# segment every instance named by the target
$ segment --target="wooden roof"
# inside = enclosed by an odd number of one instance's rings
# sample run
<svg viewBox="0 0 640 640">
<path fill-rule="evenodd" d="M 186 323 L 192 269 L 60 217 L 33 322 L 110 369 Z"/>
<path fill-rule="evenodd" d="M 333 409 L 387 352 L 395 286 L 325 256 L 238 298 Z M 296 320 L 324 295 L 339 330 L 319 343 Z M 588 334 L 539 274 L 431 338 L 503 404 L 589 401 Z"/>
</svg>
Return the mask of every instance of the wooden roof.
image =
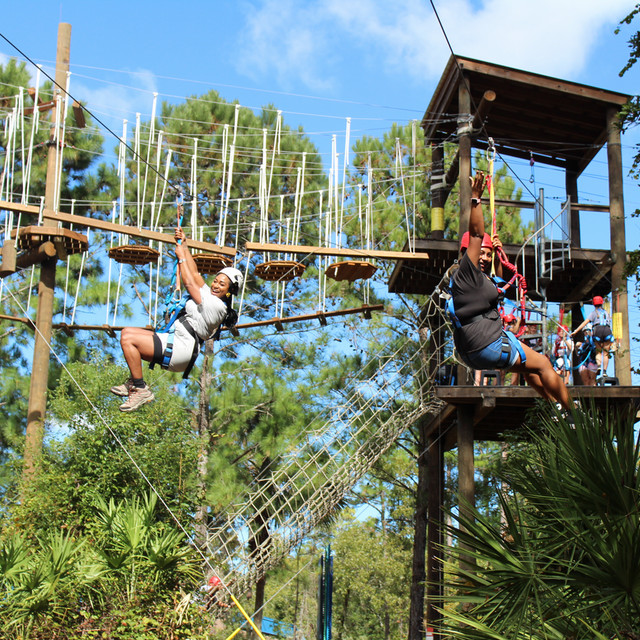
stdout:
<svg viewBox="0 0 640 640">
<path fill-rule="evenodd" d="M 480 134 L 481 141 L 474 143 L 481 148 L 486 145 L 487 136 L 492 136 L 500 154 L 529 158 L 532 152 L 536 161 L 582 172 L 606 141 L 606 115 L 610 108 L 618 109 L 630 99 L 628 95 L 459 56 L 451 56 L 425 114 L 422 123 L 427 143 L 449 139 L 454 136 L 458 125 L 458 89 L 461 70 L 469 85 L 473 111 L 477 108 L 485 91 L 492 90 L 497 94 L 485 122 L 485 132 Z"/>
<path fill-rule="evenodd" d="M 594 295 L 607 296 L 611 290 L 610 272 L 612 263 L 610 251 L 576 248 L 571 248 L 571 260 L 567 262 L 564 269 L 557 268 L 547 283 L 546 297 L 549 302 L 572 302 L 590 299 Z M 416 239 L 415 248 L 417 252 L 427 251 L 431 259 L 427 263 L 414 260 L 401 260 L 397 262 L 389 280 L 388 286 L 391 293 L 431 295 L 459 254 L 459 242 L 452 240 Z M 521 246 L 505 244 L 504 249 L 509 260 L 517 266 L 519 272 L 526 277 L 528 288 L 528 295 L 531 299 L 540 300 L 541 296 L 535 290 L 535 248 L 529 244 L 516 261 Z"/>
</svg>

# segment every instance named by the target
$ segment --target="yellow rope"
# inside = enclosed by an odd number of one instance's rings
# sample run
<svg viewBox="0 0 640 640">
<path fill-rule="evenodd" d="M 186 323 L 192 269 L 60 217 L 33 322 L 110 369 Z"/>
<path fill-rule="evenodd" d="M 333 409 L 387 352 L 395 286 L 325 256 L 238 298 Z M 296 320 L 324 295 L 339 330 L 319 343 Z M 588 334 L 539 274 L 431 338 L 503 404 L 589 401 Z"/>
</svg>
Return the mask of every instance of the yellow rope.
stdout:
<svg viewBox="0 0 640 640">
<path fill-rule="evenodd" d="M 489 183 L 489 193 L 491 217 L 492 222 L 491 225 L 491 235 L 493 241 L 493 235 L 497 233 L 497 225 L 495 207 L 494 173 L 495 148 L 493 144 L 493 140 L 489 137 L 489 145 L 487 150 Z M 492 277 L 496 275 L 495 262 L 494 256 L 491 262 L 491 275 Z"/>
<path fill-rule="evenodd" d="M 235 605 L 258 636 L 259 636 L 260 640 L 265 640 L 265 639 L 261 632 L 257 627 L 251 618 L 246 612 L 240 604 L 233 594 L 229 593 L 231 599 Z M 226 640 L 230 640 L 233 638 L 241 631 L 242 627 L 237 628 Z"/>
</svg>

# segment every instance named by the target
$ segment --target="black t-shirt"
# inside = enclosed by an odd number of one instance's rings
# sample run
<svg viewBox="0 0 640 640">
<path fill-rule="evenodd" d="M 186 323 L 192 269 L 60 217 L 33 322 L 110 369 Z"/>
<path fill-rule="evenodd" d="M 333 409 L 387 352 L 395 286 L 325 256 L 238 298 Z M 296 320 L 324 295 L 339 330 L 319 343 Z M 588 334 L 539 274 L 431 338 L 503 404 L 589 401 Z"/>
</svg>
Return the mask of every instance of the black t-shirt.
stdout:
<svg viewBox="0 0 640 640">
<path fill-rule="evenodd" d="M 495 284 L 468 257 L 466 252 L 460 262 L 459 267 L 453 275 L 452 292 L 454 309 L 457 317 L 464 326 L 454 331 L 454 340 L 458 351 L 471 352 L 484 348 L 500 337 L 502 330 L 502 322 L 497 307 L 499 295 Z M 469 324 L 464 325 L 465 320 L 484 314 L 488 316 Z"/>
</svg>

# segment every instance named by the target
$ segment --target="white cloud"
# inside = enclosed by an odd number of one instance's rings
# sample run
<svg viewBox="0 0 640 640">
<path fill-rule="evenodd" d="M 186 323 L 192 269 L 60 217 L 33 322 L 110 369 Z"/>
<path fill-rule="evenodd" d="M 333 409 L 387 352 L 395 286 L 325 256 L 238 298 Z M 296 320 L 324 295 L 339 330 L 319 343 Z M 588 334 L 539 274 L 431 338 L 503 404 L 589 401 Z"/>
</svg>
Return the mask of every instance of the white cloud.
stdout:
<svg viewBox="0 0 640 640">
<path fill-rule="evenodd" d="M 332 56 L 328 51 L 331 35 L 329 28 L 317 3 L 298 3 L 292 0 L 265 0 L 258 3 L 245 3 L 243 9 L 248 23 L 240 29 L 241 35 L 238 49 L 237 66 L 239 71 L 257 81 L 266 74 L 274 76 L 282 88 L 289 89 L 301 82 L 306 86 L 317 91 L 324 91 L 331 88 L 332 82 L 326 75 L 327 63 Z"/>
<path fill-rule="evenodd" d="M 438 78 L 451 52 L 429 2 L 421 0 L 309 0 L 302 2 L 291 0 L 246 0 L 244 12 L 247 20 L 238 49 L 238 70 L 256 80 L 273 75 L 282 88 L 289 89 L 302 84 L 311 90 L 322 91 L 335 87 L 346 66 L 356 72 L 364 65 L 389 73 L 403 73 L 419 82 Z M 516 0 L 487 0 L 481 3 L 471 0 L 441 0 L 435 4 L 454 53 L 545 74 L 570 78 L 582 72 L 598 39 L 612 33 L 615 26 L 634 6 L 627 0 L 581 0 L 539 0 L 535 2 Z"/>
</svg>

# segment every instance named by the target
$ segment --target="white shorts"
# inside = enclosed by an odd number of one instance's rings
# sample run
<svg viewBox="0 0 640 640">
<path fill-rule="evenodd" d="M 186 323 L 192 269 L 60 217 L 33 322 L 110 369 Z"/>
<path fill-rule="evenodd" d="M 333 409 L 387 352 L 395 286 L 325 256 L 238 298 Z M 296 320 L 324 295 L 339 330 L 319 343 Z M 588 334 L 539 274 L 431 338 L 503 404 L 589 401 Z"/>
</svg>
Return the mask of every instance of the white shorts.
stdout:
<svg viewBox="0 0 640 640">
<path fill-rule="evenodd" d="M 195 344 L 195 340 L 179 321 L 174 324 L 174 335 L 172 355 L 167 369 L 170 371 L 179 372 L 185 371 L 192 357 Z M 155 334 L 160 341 L 162 355 L 165 352 L 170 333 L 157 333 Z"/>
</svg>

